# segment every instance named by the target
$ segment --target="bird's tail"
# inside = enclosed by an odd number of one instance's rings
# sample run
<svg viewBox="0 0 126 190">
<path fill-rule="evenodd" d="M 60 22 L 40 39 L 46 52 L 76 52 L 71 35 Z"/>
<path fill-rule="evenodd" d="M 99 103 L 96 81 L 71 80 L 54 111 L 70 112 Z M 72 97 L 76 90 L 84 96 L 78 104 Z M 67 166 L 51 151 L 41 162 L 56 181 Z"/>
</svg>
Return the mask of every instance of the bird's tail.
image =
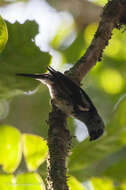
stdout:
<svg viewBox="0 0 126 190">
<path fill-rule="evenodd" d="M 88 112 L 82 112 L 79 114 L 79 118 L 77 114 L 75 117 L 85 123 L 87 127 L 89 133 L 90 139 L 90 141 L 98 139 L 104 132 L 104 127 L 105 129 L 104 123 L 100 116 L 97 112 L 98 111 L 88 111 L 90 112 L 86 111 Z M 81 114 L 81 118 L 80 116 Z"/>
</svg>

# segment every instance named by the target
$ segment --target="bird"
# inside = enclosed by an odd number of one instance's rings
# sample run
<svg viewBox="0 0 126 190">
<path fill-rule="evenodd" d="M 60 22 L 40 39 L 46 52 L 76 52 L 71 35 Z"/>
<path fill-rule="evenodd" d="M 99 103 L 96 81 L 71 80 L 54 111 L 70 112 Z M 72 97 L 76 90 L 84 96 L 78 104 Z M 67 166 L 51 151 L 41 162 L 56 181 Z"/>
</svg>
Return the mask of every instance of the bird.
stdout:
<svg viewBox="0 0 126 190">
<path fill-rule="evenodd" d="M 89 140 L 92 141 L 98 139 L 104 132 L 104 130 L 105 126 L 103 121 L 96 108 L 90 98 L 83 89 L 67 76 L 64 74 L 60 72 L 55 70 L 51 67 L 50 66 L 47 68 L 48 72 L 49 73 L 36 74 L 16 73 L 17 76 L 34 78 L 35 79 L 46 85 L 47 85 L 48 88 L 50 93 L 51 99 L 55 106 L 65 113 L 66 115 L 71 116 L 79 120 L 85 124 L 88 130 L 89 136 Z"/>
</svg>

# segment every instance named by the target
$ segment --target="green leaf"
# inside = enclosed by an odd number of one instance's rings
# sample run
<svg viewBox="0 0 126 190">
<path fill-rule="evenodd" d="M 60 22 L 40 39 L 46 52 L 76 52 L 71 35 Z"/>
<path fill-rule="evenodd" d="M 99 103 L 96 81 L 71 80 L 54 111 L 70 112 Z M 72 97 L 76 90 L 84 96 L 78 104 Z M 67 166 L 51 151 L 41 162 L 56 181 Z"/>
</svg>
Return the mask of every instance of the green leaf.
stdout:
<svg viewBox="0 0 126 190">
<path fill-rule="evenodd" d="M 23 174 L 17 175 L 16 180 L 16 190 L 46 190 L 45 187 L 44 183 L 41 177 L 36 173 L 27 173 Z"/>
<path fill-rule="evenodd" d="M 47 142 L 42 138 L 40 136 L 28 134 L 24 134 L 23 137 L 23 151 L 27 166 L 30 171 L 33 171 L 37 169 L 45 160 L 47 156 L 48 150 Z"/>
<path fill-rule="evenodd" d="M 27 91 L 35 89 L 39 84 L 38 82 L 33 79 L 28 79 L 24 77 L 22 77 L 16 76 L 16 73 L 41 73 L 45 72 L 47 67 L 49 63 L 50 57 L 48 53 L 44 53 L 40 51 L 40 50 L 35 44 L 33 40 L 35 36 L 38 32 L 38 26 L 35 22 L 31 21 L 28 21 L 23 24 L 20 24 L 16 22 L 15 24 L 11 24 L 7 22 L 9 37 L 7 45 L 5 49 L 0 57 L 1 68 L 0 69 L 0 98 L 6 98 L 11 97 L 15 95 L 23 93 L 23 91 Z"/>
<path fill-rule="evenodd" d="M 94 190 L 101 190 L 99 189 L 106 190 L 115 190 L 113 182 L 109 179 L 107 178 L 92 178 L 91 181 L 94 188 Z"/>
<path fill-rule="evenodd" d="M 68 47 L 68 48 L 63 51 L 64 55 L 66 58 L 68 63 L 70 63 L 75 64 L 78 59 L 84 54 L 85 50 L 85 44 L 83 32 L 79 33 L 79 34 L 77 38 L 72 44 L 72 45 Z"/>
<path fill-rule="evenodd" d="M 105 171 L 104 171 L 102 175 L 110 178 L 116 181 L 120 182 L 125 181 L 126 173 L 126 147 L 124 147 L 124 148 L 114 154 L 113 154 L 105 160 L 106 162 L 106 166 L 107 166 Z"/>
<path fill-rule="evenodd" d="M 76 177 L 70 176 L 68 179 L 67 183 L 69 187 L 69 190 L 84 190 L 84 186 L 75 178 Z"/>
<path fill-rule="evenodd" d="M 22 154 L 21 143 L 21 135 L 19 131 L 15 128 L 10 126 L 5 125 L 1 125 L 3 126 L 0 126 L 0 163 L 2 166 L 4 171 L 7 172 L 14 172 L 18 166 L 20 162 Z"/>
<path fill-rule="evenodd" d="M 118 190 L 125 190 L 126 188 L 126 178 L 124 181 L 120 186 Z"/>
<path fill-rule="evenodd" d="M 99 5 L 105 6 L 104 5 L 109 1 L 105 0 L 96 0 L 93 2 L 95 2 Z"/>
<path fill-rule="evenodd" d="M 2 18 L 0 15 L 0 51 L 1 53 L 4 48 L 7 42 L 8 38 L 8 33 L 6 24 Z"/>
<path fill-rule="evenodd" d="M 0 189 L 3 190 L 15 190 L 14 179 L 13 175 L 9 175 L 1 174 L 0 177 Z"/>
</svg>

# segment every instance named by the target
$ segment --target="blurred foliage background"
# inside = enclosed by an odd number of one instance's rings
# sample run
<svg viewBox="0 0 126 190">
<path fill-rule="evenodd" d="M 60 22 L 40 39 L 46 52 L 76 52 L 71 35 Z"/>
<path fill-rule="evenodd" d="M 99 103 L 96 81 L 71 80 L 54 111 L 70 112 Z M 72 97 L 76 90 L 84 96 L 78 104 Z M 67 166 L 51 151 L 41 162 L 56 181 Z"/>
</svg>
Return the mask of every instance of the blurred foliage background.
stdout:
<svg viewBox="0 0 126 190">
<path fill-rule="evenodd" d="M 1 190 L 11 190 L 45 189 L 46 169 L 46 159 L 48 148 L 46 142 L 48 130 L 48 126 L 46 122 L 50 108 L 49 100 L 50 100 L 48 89 L 43 85 L 32 79 L 27 79 L 16 77 L 16 73 L 20 72 L 29 73 L 41 73 L 46 72 L 47 65 L 49 65 L 62 72 L 71 67 L 83 55 L 90 43 L 97 28 L 103 6 L 108 0 L 96 0 L 92 1 L 80 0 L 76 1 L 74 0 L 66 1 L 50 0 L 46 1 L 42 0 L 0 0 L 0 35 L 0 132 L 0 162 L 1 166 L 0 173 L 0 186 Z M 86 128 L 81 123 L 68 117 L 68 127 L 75 138 L 73 138 L 73 145 L 72 152 L 68 160 L 68 184 L 71 190 L 80 190 L 84 189 L 89 190 L 125 190 L 126 188 L 126 85 L 126 49 L 126 37 L 124 27 L 120 30 L 114 30 L 112 39 L 109 41 L 109 45 L 104 52 L 102 61 L 98 63 L 88 74 L 82 82 L 82 87 L 92 99 L 103 119 L 106 126 L 105 135 L 95 142 L 89 142 Z"/>
</svg>

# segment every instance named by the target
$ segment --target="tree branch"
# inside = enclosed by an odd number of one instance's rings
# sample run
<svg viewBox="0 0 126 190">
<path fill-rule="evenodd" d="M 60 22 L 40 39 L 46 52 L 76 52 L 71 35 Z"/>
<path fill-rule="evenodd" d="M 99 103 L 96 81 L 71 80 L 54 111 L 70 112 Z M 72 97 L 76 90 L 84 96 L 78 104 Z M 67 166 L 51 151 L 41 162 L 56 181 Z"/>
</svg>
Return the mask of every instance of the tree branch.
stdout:
<svg viewBox="0 0 126 190">
<path fill-rule="evenodd" d="M 93 40 L 92 41 L 84 56 L 68 71 L 64 74 L 69 75 L 69 77 L 73 80 L 78 83 L 80 83 L 83 78 L 91 69 L 96 63 L 96 62 L 102 58 L 102 54 L 104 49 L 108 44 L 109 39 L 110 39 L 112 34 L 112 30 L 115 28 L 120 28 L 121 25 L 126 23 L 126 19 L 125 15 L 126 9 L 126 0 L 112 0 L 108 2 L 108 3 L 105 7 L 100 21 L 99 26 Z M 68 190 L 68 188 L 66 182 L 66 166 L 65 161 L 66 157 L 68 154 L 68 145 L 67 145 L 70 140 L 70 136 L 69 132 L 66 128 L 66 118 L 67 116 L 53 105 L 52 104 L 53 109 L 49 116 L 49 127 L 50 125 L 48 136 L 49 155 L 48 160 L 48 175 L 47 179 L 48 183 L 48 188 L 51 190 Z"/>
<path fill-rule="evenodd" d="M 66 128 L 66 115 L 58 109 L 53 105 L 53 110 L 49 115 L 49 123 L 50 127 L 48 133 L 48 143 L 49 151 L 47 163 L 48 171 L 47 184 L 48 182 L 48 189 L 50 190 L 54 189 L 55 190 L 68 190 L 67 183 L 66 184 L 67 179 L 66 174 L 66 163 L 65 161 L 68 154 L 69 146 L 68 147 L 71 138 L 70 135 L 69 131 Z"/>
<path fill-rule="evenodd" d="M 80 82 L 87 73 L 91 70 L 94 65 L 95 67 L 96 62 L 101 60 L 103 51 L 104 49 L 108 44 L 109 39 L 111 38 L 112 32 L 113 29 L 116 28 L 122 24 L 124 24 L 120 22 L 125 15 L 126 9 L 126 1 L 124 0 L 111 0 L 113 1 L 109 1 L 107 5 L 104 8 L 104 10 L 98 28 L 90 45 L 86 52 L 80 59 L 70 70 L 66 72 L 72 79 L 78 83 L 80 83 Z"/>
</svg>

